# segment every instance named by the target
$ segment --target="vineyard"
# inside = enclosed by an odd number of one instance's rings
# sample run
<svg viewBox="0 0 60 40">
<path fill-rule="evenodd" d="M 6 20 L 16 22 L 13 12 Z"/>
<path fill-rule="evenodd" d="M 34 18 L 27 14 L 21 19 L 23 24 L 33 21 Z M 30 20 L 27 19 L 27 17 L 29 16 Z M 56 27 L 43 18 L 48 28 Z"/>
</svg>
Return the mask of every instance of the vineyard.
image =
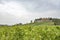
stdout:
<svg viewBox="0 0 60 40">
<path fill-rule="evenodd" d="M 0 26 L 0 40 L 60 40 L 60 26 L 58 25 L 46 25 L 34 24 L 27 24 L 23 25 L 19 25 L 9 26 Z"/>
</svg>

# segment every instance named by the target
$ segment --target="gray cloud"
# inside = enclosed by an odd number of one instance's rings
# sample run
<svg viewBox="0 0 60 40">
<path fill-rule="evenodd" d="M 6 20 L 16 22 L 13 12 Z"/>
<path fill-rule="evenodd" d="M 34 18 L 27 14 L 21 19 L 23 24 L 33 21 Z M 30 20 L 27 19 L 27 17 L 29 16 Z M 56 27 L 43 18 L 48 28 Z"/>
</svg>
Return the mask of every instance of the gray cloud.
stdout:
<svg viewBox="0 0 60 40">
<path fill-rule="evenodd" d="M 58 0 L 57 1 L 57 2 L 54 0 L 49 1 L 47 0 L 36 0 L 32 1 L 29 1 L 25 3 L 24 3 L 27 9 L 31 11 L 40 11 L 53 10 L 58 10 L 59 9 L 60 11 L 60 1 Z"/>
<path fill-rule="evenodd" d="M 25 6 L 27 10 L 31 11 L 35 11 L 33 12 L 37 11 L 37 12 L 50 10 L 60 10 L 60 0 L 1 0 L 3 1 L 7 1 L 8 2 L 13 1 L 21 3 Z"/>
<path fill-rule="evenodd" d="M 21 18 L 16 20 L 16 17 L 9 14 L 6 14 L 5 12 L 4 16 L 2 16 L 2 13 L 0 13 L 1 15 L 0 15 L 1 17 L 0 18 L 1 20 L 0 20 L 0 23 L 6 23 L 8 21 L 9 24 L 12 24 L 13 23 L 21 22 L 21 21 L 26 22 L 31 20 L 34 20 L 34 18 L 39 18 L 39 17 L 57 17 L 60 18 L 60 0 L 0 0 L 0 4 L 4 4 L 4 2 L 15 2 L 19 4 L 20 7 L 20 4 L 22 4 L 26 11 L 28 11 L 28 13 L 29 15 L 27 15 L 28 18 L 25 19 L 24 18 L 23 19 Z M 9 17 L 8 15 L 10 15 Z M 4 21 L 4 20 L 6 20 Z M 26 20 L 28 20 L 26 21 Z M 30 13 L 29 12 L 30 12 Z M 5 14 L 6 14 L 6 15 Z M 4 17 L 5 16 L 5 17 Z M 7 17 L 8 17 L 8 18 Z M 12 18 L 13 17 L 13 18 Z M 2 19 L 3 18 L 3 19 Z M 10 18 L 11 18 L 11 19 Z M 16 21 L 16 22 L 15 21 Z"/>
</svg>

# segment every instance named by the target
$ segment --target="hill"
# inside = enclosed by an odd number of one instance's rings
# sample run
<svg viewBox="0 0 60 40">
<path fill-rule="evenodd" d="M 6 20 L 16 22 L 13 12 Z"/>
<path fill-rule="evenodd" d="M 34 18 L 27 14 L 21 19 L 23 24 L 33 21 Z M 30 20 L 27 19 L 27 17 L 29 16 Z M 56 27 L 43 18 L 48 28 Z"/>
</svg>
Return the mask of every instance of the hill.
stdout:
<svg viewBox="0 0 60 40">
<path fill-rule="evenodd" d="M 42 25 L 39 23 L 29 23 L 31 24 L 18 25 L 8 26 L 10 27 L 6 26 L 0 26 L 0 40 L 60 40 L 60 26 L 58 25 L 46 25 L 45 23 L 41 23 L 44 25 Z"/>
</svg>

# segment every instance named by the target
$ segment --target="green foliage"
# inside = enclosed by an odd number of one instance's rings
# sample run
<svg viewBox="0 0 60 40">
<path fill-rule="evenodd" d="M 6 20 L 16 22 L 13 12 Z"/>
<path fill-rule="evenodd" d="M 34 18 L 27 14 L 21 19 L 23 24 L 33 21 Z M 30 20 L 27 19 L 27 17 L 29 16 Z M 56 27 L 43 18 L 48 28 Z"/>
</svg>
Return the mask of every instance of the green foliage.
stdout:
<svg viewBox="0 0 60 40">
<path fill-rule="evenodd" d="M 30 24 L 20 25 L 17 26 L 17 25 L 9 27 L 7 26 L 2 27 L 4 26 L 1 26 L 0 29 L 0 40 L 60 40 L 60 26 L 56 25 L 57 26 L 53 25 L 41 25 L 38 23 L 34 23 Z M 45 23 L 44 22 L 44 24 L 45 24 Z"/>
</svg>

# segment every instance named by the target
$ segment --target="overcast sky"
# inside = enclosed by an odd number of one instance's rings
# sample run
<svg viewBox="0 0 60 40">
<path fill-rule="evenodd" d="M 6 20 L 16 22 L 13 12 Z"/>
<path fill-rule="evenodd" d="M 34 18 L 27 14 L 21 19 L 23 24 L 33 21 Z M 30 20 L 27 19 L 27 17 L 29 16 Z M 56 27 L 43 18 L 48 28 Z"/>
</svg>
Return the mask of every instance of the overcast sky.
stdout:
<svg viewBox="0 0 60 40">
<path fill-rule="evenodd" d="M 19 22 L 24 23 L 30 22 L 30 20 L 34 20 L 35 18 L 46 17 L 51 17 L 60 18 L 60 0 L 0 0 L 0 24 L 10 24 L 21 23 Z"/>
</svg>

